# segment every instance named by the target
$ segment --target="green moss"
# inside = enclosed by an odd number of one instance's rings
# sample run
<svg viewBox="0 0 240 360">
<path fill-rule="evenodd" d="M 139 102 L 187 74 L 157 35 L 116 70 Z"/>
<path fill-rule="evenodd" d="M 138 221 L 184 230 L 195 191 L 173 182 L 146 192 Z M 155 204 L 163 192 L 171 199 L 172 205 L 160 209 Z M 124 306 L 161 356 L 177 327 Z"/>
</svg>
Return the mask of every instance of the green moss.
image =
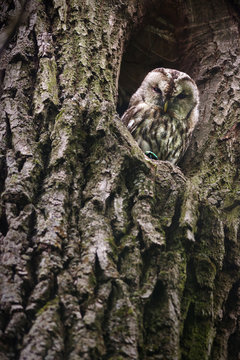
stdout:
<svg viewBox="0 0 240 360">
<path fill-rule="evenodd" d="M 213 334 L 212 328 L 212 324 L 209 320 L 204 322 L 201 322 L 194 324 L 190 327 L 188 329 L 187 333 L 184 338 L 184 349 L 182 350 L 182 354 L 185 360 L 205 360 L 209 359 L 208 354 L 209 343 L 211 343 Z"/>
<path fill-rule="evenodd" d="M 43 103 L 47 97 L 48 98 L 56 105 L 59 103 L 58 96 L 57 76 L 57 68 L 55 60 L 56 59 L 42 58 L 40 62 L 40 79 L 41 93 L 37 94 L 41 99 Z"/>
<path fill-rule="evenodd" d="M 195 267 L 196 277 L 198 284 L 202 287 L 206 287 L 213 288 L 215 278 L 216 274 L 216 267 L 212 261 L 205 255 L 198 255 L 195 259 Z"/>
<path fill-rule="evenodd" d="M 57 75 L 57 71 L 56 62 L 50 60 L 47 66 L 48 66 L 48 76 L 49 74 L 48 83 L 47 81 L 48 88 L 47 88 L 49 93 L 52 94 L 52 100 L 55 105 L 57 105 L 59 101 L 58 100 L 58 91 L 56 75 Z"/>
<path fill-rule="evenodd" d="M 111 238 L 105 238 L 104 241 L 108 242 L 110 246 L 113 253 L 113 255 L 115 259 L 116 260 L 117 260 L 118 254 L 118 248 L 115 242 L 115 241 L 114 237 L 109 237 Z"/>
<path fill-rule="evenodd" d="M 15 183 L 18 179 L 18 175 L 17 174 L 13 174 L 11 177 L 10 181 L 12 182 L 10 183 Z"/>
<path fill-rule="evenodd" d="M 95 288 L 96 284 L 97 286 L 97 281 L 95 276 L 92 272 L 89 276 L 89 285 L 93 288 Z"/>
<path fill-rule="evenodd" d="M 65 113 L 65 109 L 63 108 L 62 108 L 57 115 L 55 119 L 56 123 L 60 121 L 61 121 L 62 118 L 64 113 Z"/>
<path fill-rule="evenodd" d="M 121 238 L 121 242 L 118 248 L 120 249 L 118 250 L 122 250 L 124 247 L 128 247 L 131 248 L 135 246 L 138 246 L 138 241 L 136 236 L 132 235 L 126 235 Z M 126 231 L 127 233 L 127 228 Z"/>
<path fill-rule="evenodd" d="M 57 297 L 47 302 L 42 308 L 38 310 L 37 315 L 38 316 L 40 316 L 51 307 L 54 306 L 52 307 L 57 307 L 59 303 L 59 298 Z"/>
<path fill-rule="evenodd" d="M 134 313 L 133 309 L 132 308 L 127 306 L 128 305 L 123 305 L 123 306 L 119 308 L 119 309 L 114 312 L 114 315 L 118 317 L 119 318 L 123 318 L 128 316 L 132 316 Z M 126 327 L 124 326 L 123 326 L 124 328 Z"/>
</svg>

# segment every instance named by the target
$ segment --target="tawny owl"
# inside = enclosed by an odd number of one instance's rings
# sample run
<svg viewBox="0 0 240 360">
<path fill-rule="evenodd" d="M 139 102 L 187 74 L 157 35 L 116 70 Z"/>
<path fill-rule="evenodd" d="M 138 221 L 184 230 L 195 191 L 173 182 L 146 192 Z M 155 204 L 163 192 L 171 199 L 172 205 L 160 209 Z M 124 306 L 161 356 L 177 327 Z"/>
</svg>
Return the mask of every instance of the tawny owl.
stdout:
<svg viewBox="0 0 240 360">
<path fill-rule="evenodd" d="M 135 139 L 139 146 L 145 153 L 156 154 L 159 159 L 176 163 L 181 159 L 187 148 L 194 128 L 198 120 L 198 106 L 199 100 L 197 87 L 194 81 L 186 74 L 177 70 L 162 68 L 158 68 L 149 72 L 138 89 L 132 96 L 130 100 L 129 107 L 123 115 L 122 120 Z"/>
</svg>

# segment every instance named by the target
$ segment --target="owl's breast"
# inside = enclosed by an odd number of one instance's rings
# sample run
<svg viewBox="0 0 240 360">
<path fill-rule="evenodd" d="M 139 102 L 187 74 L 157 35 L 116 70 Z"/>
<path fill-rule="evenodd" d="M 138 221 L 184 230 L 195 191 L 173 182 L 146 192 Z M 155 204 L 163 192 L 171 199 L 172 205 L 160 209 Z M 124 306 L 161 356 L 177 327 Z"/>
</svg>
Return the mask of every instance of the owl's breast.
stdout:
<svg viewBox="0 0 240 360">
<path fill-rule="evenodd" d="M 166 160 L 176 163 L 180 156 L 185 150 L 187 143 L 187 127 L 185 122 L 178 119 L 174 118 L 168 113 L 162 114 L 161 110 L 153 109 L 149 109 L 142 113 L 141 119 L 138 126 L 134 128 L 132 134 L 135 139 L 140 147 L 144 152 L 148 151 L 152 151 L 157 155 L 159 159 Z"/>
</svg>

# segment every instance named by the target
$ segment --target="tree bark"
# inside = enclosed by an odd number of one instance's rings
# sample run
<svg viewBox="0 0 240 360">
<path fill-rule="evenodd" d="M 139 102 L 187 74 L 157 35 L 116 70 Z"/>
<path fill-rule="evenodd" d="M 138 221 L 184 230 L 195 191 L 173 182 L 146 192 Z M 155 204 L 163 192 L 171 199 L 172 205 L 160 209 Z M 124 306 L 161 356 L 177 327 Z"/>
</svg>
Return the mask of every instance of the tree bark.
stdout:
<svg viewBox="0 0 240 360">
<path fill-rule="evenodd" d="M 1 253 L 0 276 L 0 326 L 1 332 L 0 359 L 60 359 L 111 360 L 129 359 L 236 360 L 240 357 L 239 306 L 240 297 L 239 214 L 240 197 L 239 168 L 239 106 L 240 102 L 239 79 L 239 3 L 222 0 L 204 1 L 190 0 L 137 1 L 77 0 L 27 1 L 23 12 L 18 10 L 21 3 L 10 1 L 2 5 L 2 49 L 0 61 L 1 77 L 0 138 L 0 239 Z M 178 167 L 162 161 L 153 161 L 145 157 L 126 128 L 122 125 L 116 112 L 118 82 L 128 98 L 149 70 L 158 66 L 170 66 L 186 72 L 196 80 L 200 93 L 200 120 L 188 151 Z M 9 25 L 13 16 L 19 16 L 17 32 L 13 33 Z M 150 52 L 148 39 L 152 40 Z M 136 56 L 138 50 L 142 58 Z"/>
</svg>

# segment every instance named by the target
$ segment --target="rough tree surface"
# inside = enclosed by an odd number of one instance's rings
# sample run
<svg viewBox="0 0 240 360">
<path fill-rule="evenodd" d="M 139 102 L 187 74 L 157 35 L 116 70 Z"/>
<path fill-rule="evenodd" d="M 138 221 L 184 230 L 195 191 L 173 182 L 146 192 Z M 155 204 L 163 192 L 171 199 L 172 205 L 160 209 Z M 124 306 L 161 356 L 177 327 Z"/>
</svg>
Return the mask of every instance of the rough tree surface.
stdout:
<svg viewBox="0 0 240 360">
<path fill-rule="evenodd" d="M 0 5 L 1 43 L 0 173 L 0 242 L 1 254 L 0 277 L 0 359 L 5 360 L 75 359 L 93 360 L 154 359 L 173 360 L 238 360 L 240 355 L 240 280 L 239 229 L 240 187 L 239 178 L 240 156 L 240 102 L 239 1 L 221 0 L 158 1 L 128 0 L 35 0 L 21 3 L 9 0 Z M 174 67 L 186 72 L 196 80 L 201 94 L 200 119 L 190 149 L 178 168 L 168 163 L 147 159 L 119 120 L 116 110 L 121 62 L 120 93 L 129 96 L 149 70 L 158 66 Z"/>
</svg>

